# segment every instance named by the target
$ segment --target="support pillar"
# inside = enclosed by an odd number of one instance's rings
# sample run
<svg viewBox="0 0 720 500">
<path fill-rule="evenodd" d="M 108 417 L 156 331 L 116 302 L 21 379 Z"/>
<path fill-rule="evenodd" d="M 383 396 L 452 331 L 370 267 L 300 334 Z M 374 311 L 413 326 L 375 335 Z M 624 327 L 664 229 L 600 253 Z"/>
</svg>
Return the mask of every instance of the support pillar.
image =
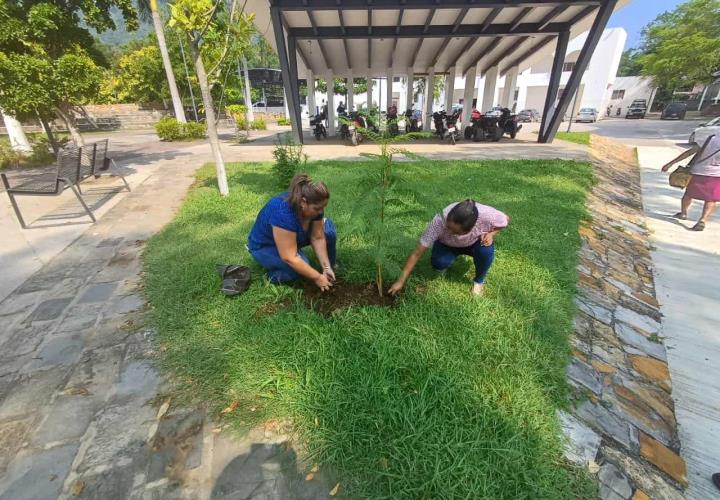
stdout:
<svg viewBox="0 0 720 500">
<path fill-rule="evenodd" d="M 26 153 L 32 151 L 32 148 L 22 127 L 22 124 L 12 116 L 7 114 L 1 110 L 0 110 L 8 135 L 10 143 L 13 150 Z"/>
<path fill-rule="evenodd" d="M 351 74 L 347 79 L 347 98 L 346 107 L 348 112 L 352 111 L 354 107 L 354 79 Z"/>
<path fill-rule="evenodd" d="M 372 108 L 372 90 L 373 84 L 372 75 L 368 74 L 366 78 L 367 78 L 367 102 L 366 106 L 368 111 Z"/>
<path fill-rule="evenodd" d="M 554 110 L 562 74 L 562 69 L 566 55 L 569 38 L 569 31 L 564 31 L 558 35 L 548 89 L 541 119 L 541 123 L 538 138 L 538 142 L 544 142 L 544 138 L 551 115 Z"/>
<path fill-rule="evenodd" d="M 449 68 L 449 69 L 445 79 L 445 109 L 448 113 L 452 110 L 452 106 L 454 102 L 454 89 L 456 74 L 456 68 L 454 67 Z"/>
<path fill-rule="evenodd" d="M 308 70 L 306 79 L 308 92 L 307 97 L 308 113 L 310 117 L 317 114 L 315 98 L 315 79 L 312 70 Z"/>
<path fill-rule="evenodd" d="M 477 72 L 477 66 L 473 66 L 468 68 L 465 75 L 465 80 L 463 98 L 463 127 L 469 126 L 471 119 L 471 115 L 473 108 L 472 103 L 475 92 L 475 87 Z"/>
<path fill-rule="evenodd" d="M 431 130 L 432 118 L 433 85 L 434 79 L 434 68 L 431 68 L 427 76 L 426 75 L 425 94 L 423 104 L 423 126 L 424 130 L 429 131 Z"/>
<path fill-rule="evenodd" d="M 392 104 L 392 94 L 393 80 L 394 76 L 393 75 L 392 68 L 386 73 L 387 84 L 386 107 L 386 111 L 390 112 L 389 111 Z"/>
<path fill-rule="evenodd" d="M 541 138 L 542 142 L 551 142 L 554 138 L 562 119 L 567 109 L 574 94 L 578 91 L 581 80 L 589 64 L 590 59 L 598 44 L 609 19 L 612 14 L 618 0 L 608 0 L 601 4 L 599 9 L 588 34 L 566 86 L 562 97 L 559 101 L 548 124 L 543 137 Z"/>
<path fill-rule="evenodd" d="M 289 107 L 297 112 L 290 113 L 291 123 L 294 141 L 298 143 L 303 143 L 303 137 L 301 124 L 298 120 L 299 113 L 297 113 L 298 105 L 296 98 L 297 94 L 293 88 L 293 82 L 297 88 L 297 64 L 291 64 L 288 55 L 290 51 L 295 55 L 296 51 L 295 41 L 291 36 L 288 40 L 288 45 L 286 46 L 285 34 L 282 22 L 280 10 L 276 7 L 271 7 L 271 18 L 276 41 L 276 45 L 283 78 L 283 86 L 286 94 L 289 100 Z"/>
<path fill-rule="evenodd" d="M 406 89 L 407 87 L 406 102 L 406 110 L 412 110 L 414 103 L 414 74 L 411 69 L 407 74 Z"/>
<path fill-rule="evenodd" d="M 482 106 L 481 111 L 485 112 L 491 109 L 495 105 L 494 100 L 494 96 L 496 88 L 499 69 L 497 65 L 487 70 L 484 76 L 485 80 L 482 101 Z"/>
<path fill-rule="evenodd" d="M 502 95 L 501 102 L 501 106 L 511 109 L 513 104 L 515 91 L 516 89 L 519 69 L 517 65 L 508 70 L 505 75 L 505 82 Z"/>
<path fill-rule="evenodd" d="M 334 101 L 334 76 L 332 73 L 328 73 L 326 77 L 327 85 L 327 94 L 328 116 L 328 137 L 335 137 L 335 127 L 336 113 Z"/>
<path fill-rule="evenodd" d="M 300 96 L 298 70 L 297 59 L 297 50 L 296 39 L 293 37 L 288 37 L 288 57 L 290 73 L 290 88 L 292 95 L 292 99 L 286 104 L 289 109 L 289 113 L 294 117 L 297 129 L 298 141 L 301 144 L 303 140 L 302 123 L 302 116 L 300 104 Z"/>
</svg>

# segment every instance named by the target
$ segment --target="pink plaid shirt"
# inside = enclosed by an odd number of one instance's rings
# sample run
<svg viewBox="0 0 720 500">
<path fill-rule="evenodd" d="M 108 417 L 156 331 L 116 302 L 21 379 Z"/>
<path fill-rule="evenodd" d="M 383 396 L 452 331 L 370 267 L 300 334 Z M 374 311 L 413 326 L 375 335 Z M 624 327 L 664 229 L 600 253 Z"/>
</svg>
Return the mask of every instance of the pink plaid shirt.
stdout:
<svg viewBox="0 0 720 500">
<path fill-rule="evenodd" d="M 420 239 L 420 244 L 427 248 L 431 247 L 437 240 L 448 246 L 461 248 L 471 246 L 482 236 L 494 230 L 507 227 L 509 220 L 508 216 L 502 212 L 492 207 L 476 203 L 478 211 L 478 218 L 474 226 L 469 233 L 461 235 L 456 235 L 450 232 L 446 227 L 445 222 L 450 211 L 458 202 L 449 205 L 443 210 L 442 214 L 437 214 L 429 224 Z"/>
</svg>

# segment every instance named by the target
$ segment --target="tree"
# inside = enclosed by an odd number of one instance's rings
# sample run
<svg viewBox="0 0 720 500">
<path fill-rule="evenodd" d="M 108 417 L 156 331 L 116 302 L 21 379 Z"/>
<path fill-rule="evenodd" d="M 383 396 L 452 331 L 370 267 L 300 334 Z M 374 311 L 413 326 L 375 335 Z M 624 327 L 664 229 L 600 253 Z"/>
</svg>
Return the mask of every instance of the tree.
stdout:
<svg viewBox="0 0 720 500">
<path fill-rule="evenodd" d="M 218 137 L 213 99 L 208 81 L 208 74 L 216 74 L 226 57 L 234 52 L 240 52 L 249 42 L 251 32 L 252 16 L 246 15 L 236 16 L 236 0 L 232 2 L 229 12 L 221 12 L 226 6 L 218 0 L 214 3 L 210 0 L 177 0 L 171 6 L 170 26 L 176 26 L 184 32 L 188 40 L 205 110 L 208 136 L 213 156 L 215 160 L 219 191 L 222 196 L 226 196 L 229 192 L 224 162 Z M 212 49 L 209 56 L 214 57 L 210 72 L 206 71 L 201 48 L 207 38 Z M 222 45 L 213 43 L 219 40 L 225 41 Z"/>
<path fill-rule="evenodd" d="M 656 85 L 671 89 L 689 87 L 696 83 L 707 83 L 713 80 L 712 74 L 720 69 L 720 0 L 689 0 L 672 11 L 663 13 L 643 29 L 642 55 L 638 58 L 642 66 L 642 73 L 653 78 Z"/>
<path fill-rule="evenodd" d="M 433 96 L 432 94 L 433 101 L 437 100 L 440 96 L 444 87 L 444 78 L 441 76 L 435 76 L 433 82 Z M 425 93 L 426 78 L 422 78 L 414 80 L 414 98 L 417 99 L 417 97 Z"/>
<path fill-rule="evenodd" d="M 49 142 L 54 142 L 47 123 L 53 116 L 60 118 L 66 125 L 75 143 L 81 146 L 84 142 L 75 123 L 74 112 L 77 107 L 92 101 L 98 95 L 103 67 L 108 65 L 89 29 L 101 31 L 114 28 L 115 24 L 109 12 L 112 7 L 119 8 L 129 29 L 137 28 L 137 16 L 131 0 L 6 0 L 0 7 L 0 109 L 19 119 L 39 118 L 48 133 Z"/>
<path fill-rule="evenodd" d="M 632 76 L 637 76 L 642 74 L 642 67 L 641 58 L 643 54 L 640 50 L 631 48 L 623 52 L 619 65 L 617 75 L 621 77 Z"/>
<path fill-rule="evenodd" d="M 120 57 L 118 64 L 114 86 L 116 97 L 119 102 L 135 102 L 143 104 L 165 101 L 170 95 L 169 83 L 165 78 L 165 71 L 159 48 L 155 45 L 148 45 Z"/>
<path fill-rule="evenodd" d="M 146 17 L 149 10 L 152 20 L 164 69 L 176 119 L 182 123 L 186 122 L 183 105 L 179 94 L 165 38 L 163 25 L 158 7 L 157 0 L 138 0 L 138 5 L 142 14 Z"/>
</svg>

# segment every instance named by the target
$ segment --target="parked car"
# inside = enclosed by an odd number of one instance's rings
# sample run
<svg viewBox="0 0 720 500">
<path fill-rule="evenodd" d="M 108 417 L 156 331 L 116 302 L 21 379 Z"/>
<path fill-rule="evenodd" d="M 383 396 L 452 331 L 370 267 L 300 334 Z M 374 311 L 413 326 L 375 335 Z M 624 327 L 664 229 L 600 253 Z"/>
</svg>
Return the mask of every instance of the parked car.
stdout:
<svg viewBox="0 0 720 500">
<path fill-rule="evenodd" d="M 598 111 L 594 108 L 581 108 L 578 113 L 575 122 L 596 122 L 598 117 Z"/>
<path fill-rule="evenodd" d="M 645 99 L 636 99 L 634 100 L 633 100 L 630 106 L 631 108 L 634 107 L 642 108 L 647 109 L 647 100 Z"/>
<path fill-rule="evenodd" d="M 663 108 L 661 115 L 661 119 L 668 119 L 673 118 L 683 120 L 685 116 L 687 109 L 687 104 L 683 102 L 671 102 Z"/>
<path fill-rule="evenodd" d="M 519 122 L 538 122 L 541 118 L 540 114 L 537 110 L 533 109 L 526 109 L 518 112 L 517 118 Z"/>
<path fill-rule="evenodd" d="M 638 105 L 632 105 L 627 111 L 625 117 L 626 119 L 633 118 L 638 118 L 642 119 L 645 118 L 646 112 L 646 108 Z"/>
<path fill-rule="evenodd" d="M 720 115 L 694 129 L 689 138 L 688 143 L 698 143 L 701 147 L 707 138 L 712 135 L 720 134 Z"/>
</svg>

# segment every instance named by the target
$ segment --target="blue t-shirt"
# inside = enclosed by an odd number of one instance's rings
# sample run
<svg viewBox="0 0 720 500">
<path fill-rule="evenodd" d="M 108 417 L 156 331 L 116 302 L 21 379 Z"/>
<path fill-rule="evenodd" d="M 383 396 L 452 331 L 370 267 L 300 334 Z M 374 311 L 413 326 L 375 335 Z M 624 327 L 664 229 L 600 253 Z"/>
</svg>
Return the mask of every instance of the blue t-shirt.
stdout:
<svg viewBox="0 0 720 500">
<path fill-rule="evenodd" d="M 248 245 L 251 250 L 255 250 L 263 247 L 276 246 L 272 231 L 272 227 L 274 226 L 297 234 L 297 240 L 298 248 L 309 244 L 309 238 L 305 231 L 299 218 L 287 200 L 288 193 L 286 192 L 278 195 L 269 200 L 258 214 L 254 225 L 249 235 L 248 241 Z M 312 220 L 322 220 L 325 214 L 321 214 Z"/>
</svg>

